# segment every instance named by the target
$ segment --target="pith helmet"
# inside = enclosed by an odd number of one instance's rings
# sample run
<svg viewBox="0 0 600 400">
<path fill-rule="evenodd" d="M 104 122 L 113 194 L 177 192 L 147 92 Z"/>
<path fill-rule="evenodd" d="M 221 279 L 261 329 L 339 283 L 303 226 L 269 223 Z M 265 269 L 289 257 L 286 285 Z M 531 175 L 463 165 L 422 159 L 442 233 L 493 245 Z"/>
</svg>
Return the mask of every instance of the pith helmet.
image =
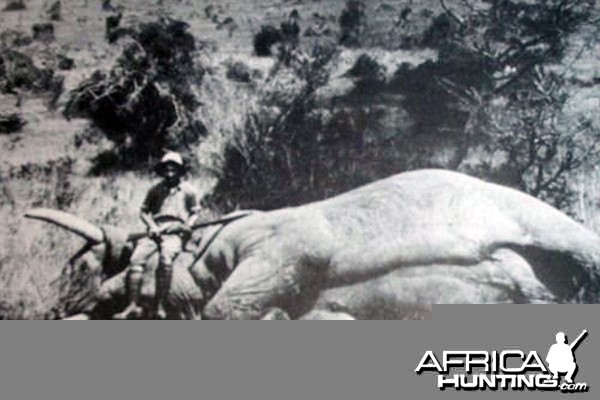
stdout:
<svg viewBox="0 0 600 400">
<path fill-rule="evenodd" d="M 176 166 L 182 174 L 185 172 L 185 165 L 182 157 L 179 153 L 175 152 L 167 152 L 162 158 L 160 162 L 156 165 L 155 170 L 158 174 L 162 176 L 164 171 L 165 166 L 170 164 Z"/>
</svg>

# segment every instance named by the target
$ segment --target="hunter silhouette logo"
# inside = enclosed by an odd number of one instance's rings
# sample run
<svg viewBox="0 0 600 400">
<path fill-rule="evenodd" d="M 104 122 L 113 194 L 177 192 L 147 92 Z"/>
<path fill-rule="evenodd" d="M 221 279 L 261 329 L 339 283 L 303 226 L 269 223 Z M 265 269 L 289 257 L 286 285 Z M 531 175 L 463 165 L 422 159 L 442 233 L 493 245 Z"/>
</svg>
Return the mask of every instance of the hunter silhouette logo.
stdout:
<svg viewBox="0 0 600 400">
<path fill-rule="evenodd" d="M 559 390 L 564 393 L 585 392 L 589 390 L 589 384 L 582 382 L 574 382 L 573 380 L 578 368 L 574 354 L 575 350 L 582 342 L 588 333 L 585 329 L 571 344 L 567 344 L 567 338 L 564 332 L 559 332 L 555 335 L 556 343 L 551 346 L 546 357 L 546 365 L 536 351 L 525 352 L 517 349 L 510 349 L 499 351 L 444 351 L 439 359 L 433 351 L 426 351 L 415 370 L 417 374 L 429 371 L 438 373 L 437 386 L 440 390 L 451 388 L 458 390 L 510 390 Z M 565 382 L 561 382 L 561 375 L 565 375 Z"/>
<path fill-rule="evenodd" d="M 552 373 L 554 379 L 559 379 L 559 373 L 566 373 L 566 382 L 572 384 L 573 382 L 573 378 L 577 370 L 577 366 L 574 355 L 574 350 L 587 334 L 587 330 L 584 330 L 578 337 L 578 338 L 569 345 L 566 342 L 566 335 L 562 332 L 558 332 L 556 335 L 556 343 L 550 348 L 546 359 L 549 369 Z"/>
</svg>

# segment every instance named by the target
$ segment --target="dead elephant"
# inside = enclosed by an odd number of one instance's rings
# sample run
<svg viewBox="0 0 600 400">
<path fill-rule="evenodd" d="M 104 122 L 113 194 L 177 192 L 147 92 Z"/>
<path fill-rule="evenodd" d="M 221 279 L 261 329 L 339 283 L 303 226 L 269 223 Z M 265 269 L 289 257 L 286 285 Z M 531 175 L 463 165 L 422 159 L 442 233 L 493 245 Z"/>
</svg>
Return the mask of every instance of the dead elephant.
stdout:
<svg viewBox="0 0 600 400">
<path fill-rule="evenodd" d="M 207 232 L 198 252 L 179 258 L 173 282 L 172 317 L 200 317 L 210 319 L 257 319 L 273 316 L 312 319 L 322 314 L 329 318 L 404 318 L 410 313 L 441 303 L 477 303 L 598 302 L 599 285 L 600 237 L 552 207 L 521 192 L 453 172 L 438 170 L 422 170 L 396 175 L 326 200 L 292 208 L 255 213 Z M 97 264 L 97 268 L 126 268 L 126 261 L 115 267 L 105 251 L 113 246 L 99 228 L 93 227 L 95 244 L 73 260 L 79 262 L 86 258 Z M 117 304 L 123 292 L 123 271 L 103 283 L 96 309 L 106 304 Z"/>
</svg>

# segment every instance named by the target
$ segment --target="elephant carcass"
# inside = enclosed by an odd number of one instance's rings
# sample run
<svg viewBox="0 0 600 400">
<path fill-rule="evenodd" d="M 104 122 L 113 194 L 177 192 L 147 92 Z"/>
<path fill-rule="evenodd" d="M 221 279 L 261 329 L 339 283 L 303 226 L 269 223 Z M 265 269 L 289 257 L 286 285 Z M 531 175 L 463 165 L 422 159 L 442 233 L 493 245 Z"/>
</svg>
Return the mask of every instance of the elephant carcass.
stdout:
<svg viewBox="0 0 600 400">
<path fill-rule="evenodd" d="M 360 293 L 368 293 L 373 301 L 391 303 L 392 309 L 403 304 L 462 302 L 598 302 L 600 250 L 600 237 L 552 207 L 521 192 L 457 173 L 440 170 L 420 170 L 397 175 L 321 202 L 254 215 L 227 225 L 190 270 L 198 283 L 206 270 L 227 278 L 203 311 L 204 317 L 217 319 L 260 318 L 273 309 L 281 309 L 295 319 L 328 302 L 325 294 L 358 298 Z"/>
<path fill-rule="evenodd" d="M 134 243 L 130 241 L 127 232 L 113 227 L 98 227 L 80 218 L 57 210 L 35 209 L 25 214 L 30 218 L 41 220 L 54 224 L 74 233 L 85 239 L 86 243 L 69 261 L 60 279 L 62 283 L 55 317 L 78 320 L 83 319 L 109 319 L 116 312 L 124 308 L 126 300 L 126 278 L 129 270 L 128 266 Z M 166 306 L 169 319 L 199 319 L 201 310 L 206 302 L 201 291 L 189 274 L 188 269 L 194 259 L 192 254 L 186 252 L 181 254 L 175 261 L 173 268 L 173 284 Z M 154 298 L 154 276 L 158 261 L 158 255 L 151 258 L 145 273 L 142 291 L 142 299 L 149 308 Z"/>
<path fill-rule="evenodd" d="M 177 259 L 171 294 L 170 318 L 195 318 L 201 313 L 207 318 L 280 318 L 284 315 L 306 319 L 339 318 L 410 318 L 414 312 L 428 311 L 431 304 L 460 303 L 598 302 L 599 237 L 555 209 L 523 193 L 448 171 L 425 170 L 400 174 L 327 200 L 298 207 L 255 214 L 211 230 L 205 234 L 198 253 L 186 253 Z M 115 273 L 100 286 L 92 316 L 106 318 L 123 306 L 126 270 Z M 119 259 L 123 254 L 107 257 L 106 248 L 114 249 L 113 240 L 104 229 L 104 243 L 87 245 L 89 251 L 75 256 L 76 263 L 87 258 L 96 261 L 104 271 L 126 268 L 126 261 L 116 267 L 109 260 Z"/>
</svg>

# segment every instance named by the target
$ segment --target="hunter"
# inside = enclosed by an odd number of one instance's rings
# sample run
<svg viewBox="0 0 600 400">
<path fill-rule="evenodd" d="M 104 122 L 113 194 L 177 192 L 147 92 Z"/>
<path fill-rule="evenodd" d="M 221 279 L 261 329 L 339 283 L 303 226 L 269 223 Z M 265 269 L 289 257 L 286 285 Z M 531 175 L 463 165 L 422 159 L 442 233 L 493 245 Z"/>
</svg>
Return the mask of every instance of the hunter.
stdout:
<svg viewBox="0 0 600 400">
<path fill-rule="evenodd" d="M 142 206 L 140 216 L 148 231 L 148 237 L 140 239 L 131 257 L 131 268 L 128 276 L 127 289 L 129 304 L 124 311 L 115 315 L 114 319 L 138 319 L 144 317 L 144 309 L 140 306 L 141 288 L 144 274 L 148 266 L 150 258 L 158 251 L 159 255 L 159 262 L 156 272 L 156 289 L 155 293 L 156 301 L 155 318 L 164 319 L 168 316 L 165 309 L 165 304 L 171 284 L 173 262 L 191 235 L 191 227 L 198 217 L 199 205 L 199 197 L 195 189 L 189 184 L 183 181 L 186 170 L 181 154 L 169 151 L 155 168 L 156 173 L 163 178 L 161 182 L 152 187 L 147 194 Z"/>
</svg>

